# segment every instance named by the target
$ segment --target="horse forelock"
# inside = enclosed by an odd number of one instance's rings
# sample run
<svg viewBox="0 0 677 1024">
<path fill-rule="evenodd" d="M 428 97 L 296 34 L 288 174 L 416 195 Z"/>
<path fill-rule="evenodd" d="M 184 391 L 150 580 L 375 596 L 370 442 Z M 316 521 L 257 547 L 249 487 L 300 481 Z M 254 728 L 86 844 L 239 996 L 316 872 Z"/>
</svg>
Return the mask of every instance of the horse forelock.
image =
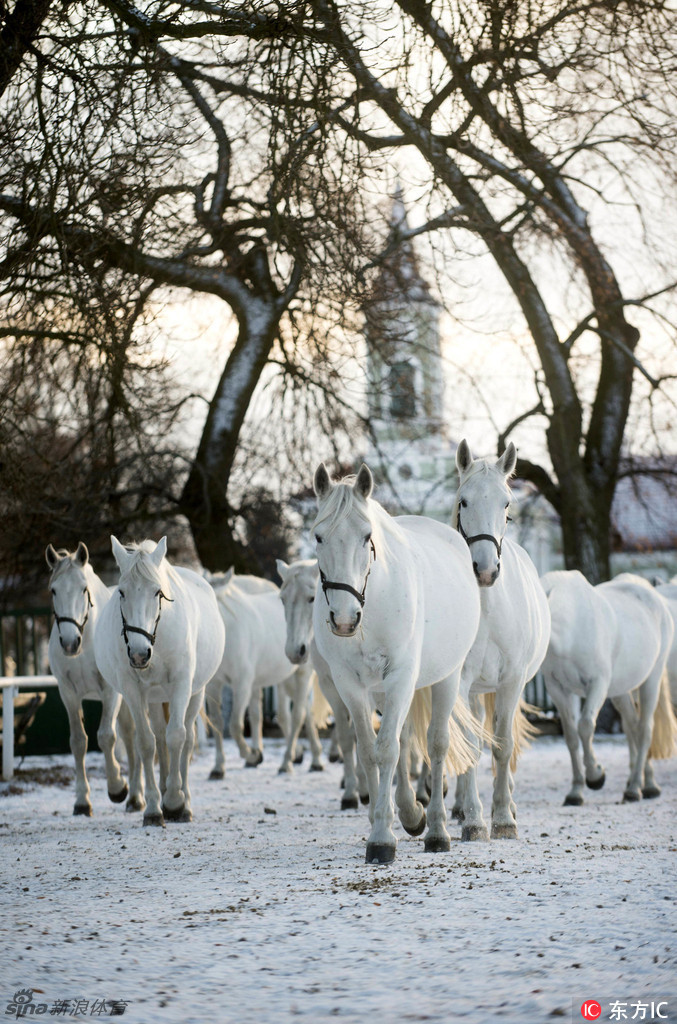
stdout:
<svg viewBox="0 0 677 1024">
<path fill-rule="evenodd" d="M 125 572 L 121 574 L 121 579 L 141 579 L 158 586 L 162 591 L 164 595 L 168 599 L 172 597 L 172 584 L 178 580 L 178 576 L 171 565 L 164 558 L 158 568 L 150 557 L 156 547 L 152 541 L 144 541 L 139 544 L 132 544 L 126 545 L 127 553 L 132 556 L 132 560 Z"/>
<path fill-rule="evenodd" d="M 489 458 L 479 458 L 474 461 L 467 471 L 460 476 L 459 483 L 453 505 L 452 512 L 452 520 L 451 524 L 453 528 L 457 529 L 462 488 L 471 480 L 480 475 L 487 476 L 493 474 L 498 482 L 503 485 L 505 493 L 508 498 L 512 498 L 512 494 L 506 482 L 505 474 L 499 470 L 494 462 Z"/>
<path fill-rule="evenodd" d="M 279 591 L 280 595 L 289 591 L 293 585 L 301 579 L 308 577 L 308 582 L 311 582 L 311 575 L 313 581 L 317 579 L 319 575 L 319 571 L 316 559 L 312 559 L 293 563 L 289 566 L 287 574 L 280 587 Z"/>
<path fill-rule="evenodd" d="M 75 554 L 65 549 L 58 549 L 57 554 L 60 560 L 51 572 L 50 581 L 55 581 L 72 569 L 76 569 L 83 572 L 86 577 L 89 564 L 88 562 L 84 567 L 75 561 Z"/>
<path fill-rule="evenodd" d="M 320 504 L 317 516 L 311 528 L 313 533 L 320 528 L 329 536 L 346 519 L 354 513 L 367 525 L 371 527 L 375 549 L 385 554 L 388 552 L 388 534 L 402 540 L 403 534 L 386 510 L 372 497 L 365 499 L 356 493 L 352 485 L 355 477 L 347 477 L 342 481 L 335 485 L 330 493 Z"/>
</svg>

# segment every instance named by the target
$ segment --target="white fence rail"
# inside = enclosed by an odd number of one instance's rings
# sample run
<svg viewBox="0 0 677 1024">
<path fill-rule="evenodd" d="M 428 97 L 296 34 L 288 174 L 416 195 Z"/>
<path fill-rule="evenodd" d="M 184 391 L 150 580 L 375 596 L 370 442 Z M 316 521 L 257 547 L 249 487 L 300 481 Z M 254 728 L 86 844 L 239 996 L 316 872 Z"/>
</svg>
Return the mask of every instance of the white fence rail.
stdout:
<svg viewBox="0 0 677 1024">
<path fill-rule="evenodd" d="M 43 688 L 57 686 L 57 679 L 52 675 L 33 675 L 31 676 L 0 676 L 0 691 L 2 695 L 2 714 L 3 724 L 2 747 L 2 779 L 8 782 L 14 775 L 14 701 L 21 688 Z"/>
</svg>

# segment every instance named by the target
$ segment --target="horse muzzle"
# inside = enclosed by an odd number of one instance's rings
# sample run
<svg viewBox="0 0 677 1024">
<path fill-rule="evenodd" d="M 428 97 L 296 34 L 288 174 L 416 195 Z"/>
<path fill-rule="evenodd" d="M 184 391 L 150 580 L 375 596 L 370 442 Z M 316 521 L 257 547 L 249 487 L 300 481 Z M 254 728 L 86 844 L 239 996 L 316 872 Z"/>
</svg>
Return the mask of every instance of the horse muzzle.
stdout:
<svg viewBox="0 0 677 1024">
<path fill-rule="evenodd" d="M 129 652 L 129 661 L 132 668 L 142 671 L 149 666 L 152 656 L 152 649 L 150 649 L 146 652 Z"/>
<path fill-rule="evenodd" d="M 481 570 L 477 567 L 477 563 L 473 563 L 473 566 L 479 587 L 486 588 L 493 586 L 500 574 L 500 563 L 494 569 Z"/>
<path fill-rule="evenodd" d="M 82 645 L 82 640 L 80 636 L 76 636 L 69 640 L 66 640 L 62 637 L 59 638 L 62 649 L 67 656 L 74 657 L 80 654 Z"/>
<path fill-rule="evenodd" d="M 307 644 L 301 644 L 293 647 L 287 646 L 285 648 L 285 652 L 286 656 L 291 663 L 297 665 L 304 664 L 308 659 L 309 652 Z"/>
<path fill-rule="evenodd" d="M 347 620 L 342 617 L 336 617 L 333 611 L 330 611 L 329 616 L 328 623 L 333 634 L 340 637 L 351 637 L 355 635 L 360 625 L 363 613 L 359 610 L 351 620 Z"/>
</svg>

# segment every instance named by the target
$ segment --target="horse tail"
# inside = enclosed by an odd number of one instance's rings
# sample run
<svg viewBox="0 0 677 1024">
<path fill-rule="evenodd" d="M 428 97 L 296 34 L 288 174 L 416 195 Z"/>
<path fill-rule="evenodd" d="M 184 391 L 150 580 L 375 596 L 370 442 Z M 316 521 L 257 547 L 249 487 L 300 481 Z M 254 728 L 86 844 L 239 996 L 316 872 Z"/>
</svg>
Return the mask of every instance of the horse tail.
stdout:
<svg viewBox="0 0 677 1024">
<path fill-rule="evenodd" d="M 677 752 L 677 719 L 673 710 L 670 695 L 668 673 L 665 669 L 661 678 L 658 701 L 654 714 L 651 745 L 647 757 L 654 759 L 665 759 L 673 757 Z"/>
<path fill-rule="evenodd" d="M 313 721 L 317 730 L 327 728 L 330 719 L 333 714 L 331 706 L 325 697 L 320 687 L 317 674 L 313 670 L 312 697 L 312 711 Z"/>
<path fill-rule="evenodd" d="M 481 741 L 489 739 L 489 735 L 471 711 L 466 703 L 459 697 L 453 707 L 449 722 L 450 739 L 446 762 L 447 771 L 452 774 L 462 775 L 478 760 L 478 753 L 466 734 L 471 733 L 479 737 Z M 424 687 L 415 691 L 409 715 L 414 749 L 428 764 L 430 763 L 427 746 L 427 733 L 432 714 L 431 687 Z"/>
<path fill-rule="evenodd" d="M 512 729 L 513 750 L 510 762 L 510 768 L 514 773 L 518 761 L 523 752 L 530 747 L 532 741 L 538 734 L 538 729 L 528 719 L 527 714 L 538 713 L 539 709 L 520 698 L 513 718 Z M 494 717 L 496 696 L 494 692 L 482 694 L 486 714 L 485 728 L 490 737 L 489 742 L 494 745 Z"/>
</svg>

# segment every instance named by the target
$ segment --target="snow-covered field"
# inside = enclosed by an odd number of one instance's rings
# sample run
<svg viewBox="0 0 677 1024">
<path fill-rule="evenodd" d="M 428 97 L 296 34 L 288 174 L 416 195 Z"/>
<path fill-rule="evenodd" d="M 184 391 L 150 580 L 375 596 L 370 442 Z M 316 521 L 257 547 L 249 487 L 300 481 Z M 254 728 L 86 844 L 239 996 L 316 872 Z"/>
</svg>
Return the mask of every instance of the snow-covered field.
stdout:
<svg viewBox="0 0 677 1024">
<path fill-rule="evenodd" d="M 677 763 L 657 764 L 662 797 L 636 805 L 620 804 L 627 768 L 626 748 L 620 736 L 598 741 L 598 753 L 608 772 L 605 789 L 589 793 L 582 808 L 562 807 L 571 772 L 562 739 L 539 739 L 519 764 L 516 791 L 521 839 L 480 844 L 453 842 L 450 854 L 425 855 L 422 839 L 408 838 L 397 824 L 400 841 L 394 865 L 365 866 L 366 811 L 340 812 L 340 765 L 310 775 L 304 765 L 291 776 L 277 776 L 282 746 L 268 740 L 265 761 L 256 771 L 243 769 L 230 741 L 226 782 L 208 782 L 212 750 L 202 750 L 191 770 L 195 822 L 151 829 L 107 800 L 100 755 L 89 756 L 94 819 L 72 818 L 73 789 L 58 782 L 72 775 L 69 757 L 31 759 L 0 802 L 1 889 L 0 1017 L 19 989 L 34 989 L 33 1001 L 51 1019 L 99 1016 L 106 1000 L 127 1000 L 124 1016 L 131 1024 L 230 1022 L 237 1024 L 285 1024 L 292 1021 L 454 1022 L 536 1024 L 558 1018 L 581 1021 L 580 1004 L 594 998 L 604 1007 L 600 1020 L 610 1020 L 611 1001 L 626 1005 L 622 1019 L 651 1020 L 650 1005 L 677 1022 L 676 851 Z M 482 770 L 484 810 L 490 809 L 490 767 L 486 760 Z"/>
</svg>

